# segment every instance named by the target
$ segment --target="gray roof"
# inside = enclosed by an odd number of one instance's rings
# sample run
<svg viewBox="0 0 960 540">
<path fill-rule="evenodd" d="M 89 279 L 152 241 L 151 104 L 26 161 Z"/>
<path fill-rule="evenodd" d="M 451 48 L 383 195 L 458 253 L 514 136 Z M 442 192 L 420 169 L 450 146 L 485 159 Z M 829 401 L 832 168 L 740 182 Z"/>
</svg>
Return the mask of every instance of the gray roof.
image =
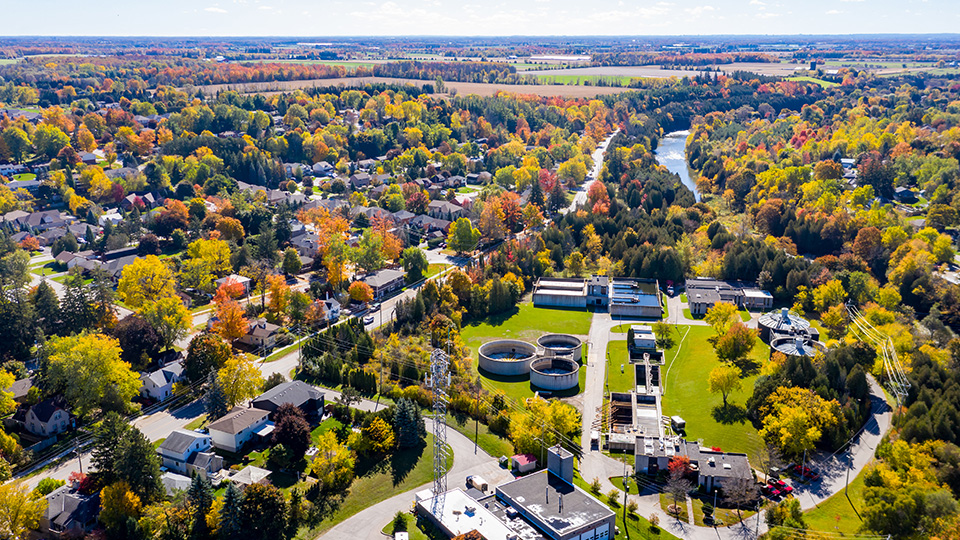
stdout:
<svg viewBox="0 0 960 540">
<path fill-rule="evenodd" d="M 175 454 L 182 454 L 187 450 L 199 439 L 203 439 L 208 437 L 207 435 L 185 430 L 179 429 L 170 433 L 170 434 L 159 447 L 158 449 L 168 451 Z"/>
<path fill-rule="evenodd" d="M 498 486 L 496 490 L 498 495 L 504 495 L 512 501 L 511 505 L 516 508 L 543 530 L 552 532 L 551 537 L 558 538 L 590 524 L 609 518 L 613 513 L 608 507 L 581 489 L 571 485 L 548 471 L 541 471 Z M 563 511 L 558 508 L 562 497 Z"/>
<path fill-rule="evenodd" d="M 83 495 L 72 490 L 68 484 L 55 490 L 46 496 L 47 504 L 45 516 L 51 523 L 55 523 L 65 529 L 71 528 L 74 523 L 82 525 L 92 521 L 99 509 L 99 494 L 89 495 Z"/>
<path fill-rule="evenodd" d="M 175 494 L 178 491 L 184 491 L 188 490 L 191 484 L 192 480 L 190 477 L 170 472 L 166 472 L 161 477 L 161 481 L 167 494 L 171 496 Z"/>
<path fill-rule="evenodd" d="M 316 388 L 301 381 L 291 381 L 279 385 L 265 392 L 253 400 L 253 406 L 258 407 L 266 403 L 271 403 L 278 406 L 288 403 L 298 406 L 298 407 L 311 400 L 318 400 L 323 398 L 324 394 Z"/>
<path fill-rule="evenodd" d="M 381 270 L 373 274 L 366 277 L 363 281 L 372 287 L 382 287 L 398 279 L 402 279 L 405 275 L 402 271 L 389 269 Z"/>
<path fill-rule="evenodd" d="M 269 416 L 269 412 L 255 408 L 249 408 L 235 407 L 232 411 L 208 426 L 210 431 L 218 431 L 233 435 L 239 434 L 244 430 Z"/>
</svg>

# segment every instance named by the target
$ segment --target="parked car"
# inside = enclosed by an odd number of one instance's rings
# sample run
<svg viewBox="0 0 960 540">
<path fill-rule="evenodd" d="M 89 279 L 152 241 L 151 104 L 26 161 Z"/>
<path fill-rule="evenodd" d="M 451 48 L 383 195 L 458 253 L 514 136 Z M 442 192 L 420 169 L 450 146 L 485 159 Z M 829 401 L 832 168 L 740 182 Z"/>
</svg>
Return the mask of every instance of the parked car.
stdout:
<svg viewBox="0 0 960 540">
<path fill-rule="evenodd" d="M 363 318 L 363 322 L 366 326 L 373 323 L 375 319 L 373 315 L 368 315 L 364 317 Z"/>
</svg>

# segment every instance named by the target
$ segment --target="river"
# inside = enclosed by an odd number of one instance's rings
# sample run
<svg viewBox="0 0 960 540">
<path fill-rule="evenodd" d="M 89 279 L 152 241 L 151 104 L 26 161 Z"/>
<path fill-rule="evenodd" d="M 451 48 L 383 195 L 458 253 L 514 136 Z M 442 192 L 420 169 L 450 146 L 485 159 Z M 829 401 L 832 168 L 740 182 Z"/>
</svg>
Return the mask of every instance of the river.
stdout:
<svg viewBox="0 0 960 540">
<path fill-rule="evenodd" d="M 670 133 L 666 135 L 660 140 L 656 154 L 658 162 L 672 172 L 678 174 L 683 185 L 687 186 L 693 193 L 696 201 L 700 202 L 700 195 L 697 190 L 695 182 L 691 179 L 689 170 L 685 156 L 685 151 L 686 139 L 690 132 L 685 130 Z"/>
</svg>

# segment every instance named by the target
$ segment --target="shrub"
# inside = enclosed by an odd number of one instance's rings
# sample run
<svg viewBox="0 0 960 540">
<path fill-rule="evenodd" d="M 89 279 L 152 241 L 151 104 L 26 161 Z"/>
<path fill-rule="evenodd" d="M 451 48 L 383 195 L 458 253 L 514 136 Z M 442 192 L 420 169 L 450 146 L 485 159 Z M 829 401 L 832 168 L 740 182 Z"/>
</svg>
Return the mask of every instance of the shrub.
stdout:
<svg viewBox="0 0 960 540">
<path fill-rule="evenodd" d="M 594 478 L 590 485 L 590 489 L 593 494 L 600 496 L 602 486 L 599 478 Z"/>
<path fill-rule="evenodd" d="M 408 528 L 405 514 L 401 511 L 398 511 L 395 516 L 393 520 L 393 533 L 407 531 Z"/>
<path fill-rule="evenodd" d="M 615 489 L 611 489 L 607 496 L 608 503 L 612 506 L 619 506 L 618 501 L 620 493 Z"/>
</svg>

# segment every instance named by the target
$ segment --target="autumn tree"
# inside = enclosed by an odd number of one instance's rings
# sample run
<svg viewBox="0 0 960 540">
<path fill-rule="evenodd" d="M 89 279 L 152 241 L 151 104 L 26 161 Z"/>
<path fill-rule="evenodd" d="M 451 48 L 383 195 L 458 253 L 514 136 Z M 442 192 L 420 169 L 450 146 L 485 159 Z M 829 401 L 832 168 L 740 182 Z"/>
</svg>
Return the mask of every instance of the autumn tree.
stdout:
<svg viewBox="0 0 960 540">
<path fill-rule="evenodd" d="M 728 329 L 726 333 L 717 340 L 715 347 L 718 358 L 723 361 L 737 364 L 741 363 L 745 360 L 756 345 L 757 337 L 757 331 L 747 327 L 742 323 L 736 322 Z"/>
<path fill-rule="evenodd" d="M 176 297 L 176 278 L 172 270 L 160 259 L 152 254 L 146 257 L 135 259 L 133 263 L 125 267 L 117 287 L 118 296 L 127 305 L 135 309 L 139 308 L 147 301 L 153 302 L 162 298 Z"/>
<path fill-rule="evenodd" d="M 503 239 L 506 233 L 505 220 L 505 216 L 499 202 L 499 199 L 488 199 L 482 210 L 479 220 L 479 228 L 482 238 L 488 242 L 498 241 Z"/>
<path fill-rule="evenodd" d="M 281 323 L 286 313 L 289 302 L 290 289 L 285 280 L 281 275 L 271 275 L 267 277 L 268 291 L 269 296 L 268 311 L 274 321 Z"/>
<path fill-rule="evenodd" d="M 726 334 L 731 325 L 734 323 L 737 312 L 737 307 L 733 304 L 725 302 L 717 302 L 708 310 L 704 318 L 707 323 L 713 328 L 716 335 L 719 336 Z"/>
<path fill-rule="evenodd" d="M 178 296 L 167 296 L 143 304 L 138 311 L 139 315 L 153 327 L 161 338 L 162 348 L 170 348 L 178 341 L 186 337 L 192 325 L 192 316 Z"/>
<path fill-rule="evenodd" d="M 294 275 L 299 273 L 302 267 L 302 262 L 298 253 L 293 247 L 285 249 L 282 264 L 282 269 L 284 273 Z"/>
<path fill-rule="evenodd" d="M 365 454 L 373 456 L 383 456 L 393 449 L 395 442 L 395 435 L 391 426 L 379 417 L 375 417 L 368 426 L 362 428 L 360 449 Z"/>
<path fill-rule="evenodd" d="M 257 396 L 263 384 L 263 378 L 257 366 L 245 355 L 236 355 L 226 361 L 222 368 L 218 372 L 218 378 L 223 388 L 228 403 L 231 408 L 245 400 Z"/>
<path fill-rule="evenodd" d="M 338 441 L 335 432 L 331 430 L 321 435 L 316 445 L 317 451 L 311 465 L 311 473 L 318 478 L 323 492 L 338 492 L 348 487 L 354 476 L 355 457 L 347 446 Z"/>
<path fill-rule="evenodd" d="M 727 399 L 729 394 L 742 388 L 742 383 L 740 379 L 740 369 L 731 365 L 721 364 L 716 367 L 709 373 L 708 380 L 708 388 L 711 393 L 721 393 L 723 400 L 723 406 L 727 407 Z"/>
<path fill-rule="evenodd" d="M 310 444 L 310 426 L 301 410 L 293 404 L 287 403 L 280 406 L 275 412 L 275 427 L 272 440 L 274 445 L 282 445 L 296 460 L 303 456 Z"/>
<path fill-rule="evenodd" d="M 124 411 L 128 409 L 130 401 L 139 391 L 141 384 L 138 374 L 130 369 L 130 365 L 120 359 L 121 351 L 117 340 L 100 334 L 84 334 L 65 337 L 56 337 L 47 342 L 46 348 L 48 355 L 47 380 L 51 387 L 63 392 L 65 398 L 78 415 L 85 416 L 96 410 Z"/>
<path fill-rule="evenodd" d="M 101 503 L 100 520 L 106 527 L 108 531 L 117 531 L 126 525 L 126 521 L 130 518 L 137 519 L 140 515 L 142 506 L 140 498 L 132 492 L 128 483 L 124 481 L 120 481 L 103 488 L 100 493 Z"/>
<path fill-rule="evenodd" d="M 826 401 L 810 389 L 795 387 L 781 387 L 768 397 L 766 404 L 761 407 L 762 423 L 760 434 L 764 439 L 778 446 L 783 453 L 792 456 L 798 456 L 806 450 L 812 450 L 821 438 L 825 430 L 831 429 L 839 423 L 841 416 L 840 407 L 836 400 Z"/>
<path fill-rule="evenodd" d="M 216 319 L 212 325 L 213 330 L 226 340 L 231 343 L 245 335 L 249 327 L 249 321 L 246 319 L 244 310 L 237 301 L 230 299 L 223 299 L 216 303 Z"/>
<path fill-rule="evenodd" d="M 354 281 L 348 289 L 348 293 L 351 299 L 357 302 L 367 303 L 373 300 L 374 297 L 373 290 L 369 285 L 361 281 Z"/>
<path fill-rule="evenodd" d="M 526 411 L 510 414 L 508 433 L 518 452 L 523 453 L 532 453 L 546 460 L 543 449 L 563 442 L 560 437 L 566 439 L 579 440 L 581 425 L 581 414 L 573 407 L 560 401 L 548 401 L 541 399 L 531 399 Z"/>
<path fill-rule="evenodd" d="M 0 484 L 0 530 L 5 538 L 13 539 L 25 539 L 29 537 L 32 531 L 39 528 L 40 521 L 47 507 L 47 501 L 44 497 L 37 498 L 31 497 L 29 488 L 24 483 L 14 482 Z"/>
<path fill-rule="evenodd" d="M 268 484 L 257 483 L 247 486 L 244 490 L 240 505 L 241 526 L 242 534 L 240 538 L 247 540 L 275 540 L 281 538 L 286 538 L 288 513 L 286 500 L 284 494 L 278 487 Z"/>
</svg>

